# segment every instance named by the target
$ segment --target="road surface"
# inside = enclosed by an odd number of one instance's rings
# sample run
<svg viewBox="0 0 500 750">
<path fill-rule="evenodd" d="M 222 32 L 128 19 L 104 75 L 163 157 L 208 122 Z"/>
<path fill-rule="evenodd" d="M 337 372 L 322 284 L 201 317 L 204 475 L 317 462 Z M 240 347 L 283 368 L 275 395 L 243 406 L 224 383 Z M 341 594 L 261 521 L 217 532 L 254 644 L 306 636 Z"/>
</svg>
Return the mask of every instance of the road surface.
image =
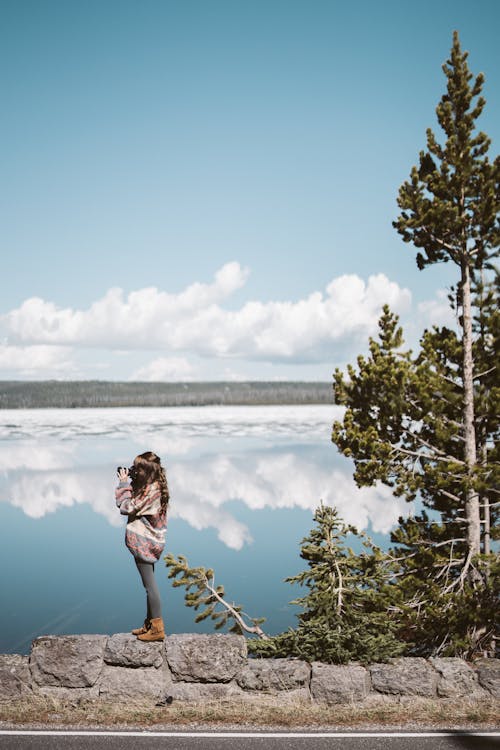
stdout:
<svg viewBox="0 0 500 750">
<path fill-rule="evenodd" d="M 199 732 L 167 732 L 67 731 L 61 730 L 33 731 L 1 730 L 0 735 L 0 750 L 206 750 L 285 750 L 500 750 L 500 732 L 343 732 Z"/>
</svg>

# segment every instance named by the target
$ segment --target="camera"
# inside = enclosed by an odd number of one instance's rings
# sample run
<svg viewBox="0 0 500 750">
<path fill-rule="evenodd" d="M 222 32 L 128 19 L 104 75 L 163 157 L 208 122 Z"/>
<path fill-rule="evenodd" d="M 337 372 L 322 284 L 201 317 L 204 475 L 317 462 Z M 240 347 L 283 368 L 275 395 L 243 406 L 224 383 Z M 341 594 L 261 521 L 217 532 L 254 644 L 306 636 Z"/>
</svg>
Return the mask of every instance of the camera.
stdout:
<svg viewBox="0 0 500 750">
<path fill-rule="evenodd" d="M 137 471 L 136 473 L 136 468 L 133 466 L 127 469 L 126 467 L 118 466 L 117 469 L 117 473 L 118 475 L 121 470 L 127 471 L 129 478 L 133 481 L 136 477 Z"/>
</svg>

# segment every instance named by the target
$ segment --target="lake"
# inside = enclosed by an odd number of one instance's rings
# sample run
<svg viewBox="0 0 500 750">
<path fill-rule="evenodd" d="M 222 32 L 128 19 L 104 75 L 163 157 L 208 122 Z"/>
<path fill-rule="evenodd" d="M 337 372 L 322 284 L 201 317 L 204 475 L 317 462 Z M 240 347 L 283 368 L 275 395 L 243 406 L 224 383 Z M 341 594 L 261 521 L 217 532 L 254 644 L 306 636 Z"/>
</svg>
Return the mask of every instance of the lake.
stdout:
<svg viewBox="0 0 500 750">
<path fill-rule="evenodd" d="M 142 623 L 145 612 L 145 596 L 132 557 L 124 545 L 125 518 L 119 515 L 114 499 L 116 465 L 130 465 L 135 455 L 149 449 L 159 454 L 167 470 L 171 496 L 166 551 L 186 556 L 190 564 L 215 568 L 216 582 L 225 585 L 227 599 L 242 605 L 251 616 L 266 616 L 265 631 L 272 634 L 294 625 L 298 608 L 288 603 L 301 592 L 282 579 L 303 569 L 298 546 L 312 525 L 312 514 L 320 501 L 336 506 L 345 521 L 367 531 L 380 545 L 388 545 L 390 530 L 410 507 L 384 486 L 358 489 L 352 479 L 352 463 L 338 454 L 330 439 L 332 421 L 342 413 L 337 406 L 293 406 L 0 410 L 0 494 L 3 516 L 0 560 L 2 565 L 0 653 L 29 653 L 31 639 L 44 634 L 126 632 Z M 173 588 L 162 560 L 155 569 L 162 597 L 165 625 L 168 632 L 212 632 L 211 621 L 195 624 L 193 610 L 184 607 L 183 590 Z"/>
</svg>

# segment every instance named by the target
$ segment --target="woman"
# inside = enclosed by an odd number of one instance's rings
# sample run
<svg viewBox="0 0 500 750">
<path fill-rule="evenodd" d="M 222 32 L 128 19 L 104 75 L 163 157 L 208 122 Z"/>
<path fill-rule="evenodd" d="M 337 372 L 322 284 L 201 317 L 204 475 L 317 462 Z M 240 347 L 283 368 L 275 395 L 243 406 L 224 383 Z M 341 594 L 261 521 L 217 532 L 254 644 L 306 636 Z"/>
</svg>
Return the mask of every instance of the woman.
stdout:
<svg viewBox="0 0 500 750">
<path fill-rule="evenodd" d="M 154 452 L 145 452 L 136 457 L 130 470 L 119 466 L 118 471 L 119 484 L 115 492 L 117 506 L 122 514 L 128 516 L 125 539 L 126 545 L 134 557 L 147 595 L 147 612 L 143 627 L 131 631 L 140 641 L 160 641 L 164 639 L 164 626 L 161 613 L 161 602 L 158 588 L 154 575 L 154 564 L 160 557 L 164 547 L 167 521 L 167 509 L 169 498 L 169 492 L 165 470 L 161 465 L 160 459 Z"/>
</svg>

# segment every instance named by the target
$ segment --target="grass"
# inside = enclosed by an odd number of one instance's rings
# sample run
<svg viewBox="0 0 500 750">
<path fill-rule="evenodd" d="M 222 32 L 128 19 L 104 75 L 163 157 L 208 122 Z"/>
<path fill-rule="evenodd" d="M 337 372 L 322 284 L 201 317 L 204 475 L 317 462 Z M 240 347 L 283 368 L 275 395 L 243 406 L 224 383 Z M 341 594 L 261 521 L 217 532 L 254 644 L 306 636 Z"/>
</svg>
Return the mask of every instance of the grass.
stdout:
<svg viewBox="0 0 500 750">
<path fill-rule="evenodd" d="M 414 698 L 405 698 L 398 701 L 383 699 L 368 701 L 364 704 L 326 706 L 303 701 L 285 704 L 270 695 L 264 700 L 193 702 L 176 701 L 169 706 L 156 708 L 152 701 L 130 701 L 126 705 L 98 700 L 78 699 L 70 701 L 43 696 L 30 696 L 19 700 L 0 703 L 0 728 L 26 726 L 33 728 L 62 727 L 83 728 L 174 728 L 186 727 L 231 728 L 268 727 L 316 729 L 410 728 L 447 729 L 495 728 L 499 726 L 499 704 L 496 700 L 448 699 L 433 700 Z"/>
</svg>

